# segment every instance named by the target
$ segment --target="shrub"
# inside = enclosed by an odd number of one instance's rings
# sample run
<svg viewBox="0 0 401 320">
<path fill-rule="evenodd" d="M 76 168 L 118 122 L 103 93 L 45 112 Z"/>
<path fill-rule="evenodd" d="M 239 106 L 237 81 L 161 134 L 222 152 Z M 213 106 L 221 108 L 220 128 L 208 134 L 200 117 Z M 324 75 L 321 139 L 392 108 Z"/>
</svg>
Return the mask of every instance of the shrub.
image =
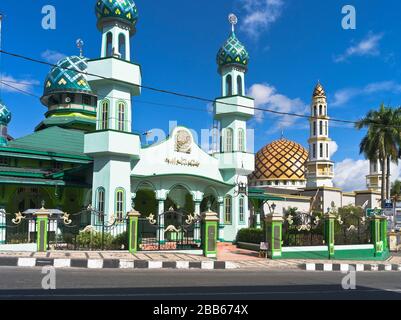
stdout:
<svg viewBox="0 0 401 320">
<path fill-rule="evenodd" d="M 238 231 L 236 241 L 239 242 L 244 242 L 248 243 L 259 244 L 264 241 L 264 233 L 263 229 L 249 228 L 245 228 Z"/>
</svg>

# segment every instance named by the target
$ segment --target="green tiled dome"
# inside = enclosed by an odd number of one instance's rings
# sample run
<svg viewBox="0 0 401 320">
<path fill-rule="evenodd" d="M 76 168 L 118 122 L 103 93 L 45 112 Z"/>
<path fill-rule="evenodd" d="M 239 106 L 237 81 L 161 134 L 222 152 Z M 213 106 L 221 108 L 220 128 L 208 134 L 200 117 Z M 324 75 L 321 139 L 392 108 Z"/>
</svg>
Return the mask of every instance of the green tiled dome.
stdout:
<svg viewBox="0 0 401 320">
<path fill-rule="evenodd" d="M 4 103 L 0 100 L 0 124 L 3 125 L 7 125 L 10 123 L 11 119 L 11 113 L 7 108 Z"/>
<path fill-rule="evenodd" d="M 131 31 L 134 32 L 138 18 L 138 11 L 135 2 L 132 0 L 98 0 L 96 4 L 96 13 L 98 20 L 98 28 L 101 29 L 102 23 L 107 20 L 116 19 L 120 20 L 127 24 L 131 27 Z"/>
<path fill-rule="evenodd" d="M 219 68 L 229 65 L 237 65 L 242 67 L 246 69 L 248 64 L 249 59 L 249 55 L 246 49 L 238 39 L 233 31 L 228 39 L 219 51 L 217 55 L 217 63 L 219 66 Z"/>
<path fill-rule="evenodd" d="M 83 72 L 87 72 L 88 65 L 86 57 L 71 56 L 63 59 L 58 62 L 56 67 L 53 68 L 46 78 L 43 97 L 46 97 L 52 94 L 57 93 L 63 93 L 67 92 L 78 93 L 85 93 L 93 95 L 92 89 L 87 81 L 87 77 Z"/>
</svg>

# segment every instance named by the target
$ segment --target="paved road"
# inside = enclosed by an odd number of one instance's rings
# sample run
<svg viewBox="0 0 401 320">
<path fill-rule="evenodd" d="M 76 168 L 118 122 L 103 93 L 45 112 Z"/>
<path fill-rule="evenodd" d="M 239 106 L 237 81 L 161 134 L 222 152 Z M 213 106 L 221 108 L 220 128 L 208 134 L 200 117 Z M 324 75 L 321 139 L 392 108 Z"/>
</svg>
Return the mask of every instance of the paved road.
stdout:
<svg viewBox="0 0 401 320">
<path fill-rule="evenodd" d="M 0 299 L 63 299 L 68 298 L 79 299 L 149 299 L 178 300 L 195 299 L 199 300 L 206 299 L 242 300 L 251 299 L 331 299 L 335 298 L 350 299 L 401 299 L 401 273 L 374 272 L 370 273 L 360 273 L 356 275 L 357 290 L 342 290 L 341 281 L 344 276 L 340 273 L 327 273 L 296 271 L 247 271 L 243 270 L 223 271 L 189 271 L 166 270 L 162 271 L 150 270 L 143 271 L 113 270 L 96 270 L 72 269 L 56 271 L 56 282 L 57 290 L 44 290 L 40 288 L 43 276 L 40 268 L 26 269 L 0 268 Z"/>
</svg>

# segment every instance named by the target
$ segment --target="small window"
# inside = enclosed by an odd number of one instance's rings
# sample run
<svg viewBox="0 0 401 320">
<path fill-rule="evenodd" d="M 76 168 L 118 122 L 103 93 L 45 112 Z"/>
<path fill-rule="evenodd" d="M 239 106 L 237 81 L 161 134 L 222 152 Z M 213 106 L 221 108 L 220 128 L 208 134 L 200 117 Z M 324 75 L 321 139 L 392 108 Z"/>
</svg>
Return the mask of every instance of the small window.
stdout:
<svg viewBox="0 0 401 320">
<path fill-rule="evenodd" d="M 238 151 L 243 152 L 245 152 L 245 142 L 244 131 L 243 129 L 239 129 L 238 132 Z"/>
<path fill-rule="evenodd" d="M 229 152 L 233 152 L 233 130 L 231 128 L 227 128 L 226 130 L 225 128 L 225 141 L 224 152 L 231 153 Z"/>
<path fill-rule="evenodd" d="M 323 143 L 320 143 L 320 156 L 322 159 L 323 155 L 323 151 L 324 153 L 323 148 Z"/>
<path fill-rule="evenodd" d="M 316 136 L 316 131 L 317 133 L 316 128 L 316 121 L 313 121 L 313 136 Z"/>
<path fill-rule="evenodd" d="M 323 121 L 320 121 L 319 124 L 319 134 L 322 135 L 323 135 Z"/>
<path fill-rule="evenodd" d="M 228 96 L 232 96 L 233 93 L 232 88 L 232 79 L 231 75 L 227 75 L 226 78 L 226 95 Z"/>
<path fill-rule="evenodd" d="M 101 130 L 107 130 L 108 128 L 109 109 L 109 103 L 108 101 L 104 101 L 102 104 L 101 120 L 100 127 Z"/>
<path fill-rule="evenodd" d="M 83 95 L 82 98 L 82 104 L 87 106 L 91 106 L 91 97 L 87 95 Z"/>
<path fill-rule="evenodd" d="M 116 217 L 118 221 L 122 221 L 124 217 L 124 190 L 118 190 L 116 193 Z"/>
<path fill-rule="evenodd" d="M 126 108 L 125 107 L 125 103 L 121 102 L 119 102 L 118 105 L 118 125 L 117 127 L 119 131 L 124 131 L 125 129 L 125 112 Z"/>
<path fill-rule="evenodd" d="M 232 197 L 230 196 L 226 196 L 225 199 L 224 207 L 225 209 L 225 215 L 224 220 L 225 218 L 225 224 L 231 224 L 232 222 Z"/>
<path fill-rule="evenodd" d="M 313 158 L 316 158 L 316 144 L 313 144 L 313 150 L 312 155 L 313 153 Z"/>
<path fill-rule="evenodd" d="M 97 192 L 97 201 L 96 206 L 97 214 L 96 212 L 97 219 L 97 223 L 102 223 L 104 219 L 105 203 L 105 189 L 103 188 L 99 188 Z"/>
<path fill-rule="evenodd" d="M 321 104 L 319 107 L 319 115 L 323 115 L 323 107 Z"/>
<path fill-rule="evenodd" d="M 239 219 L 240 223 L 244 223 L 245 222 L 244 205 L 244 198 L 241 197 L 239 200 Z"/>
<path fill-rule="evenodd" d="M 242 96 L 243 94 L 243 83 L 242 78 L 239 74 L 237 78 L 237 83 L 238 95 Z"/>
<path fill-rule="evenodd" d="M 113 43 L 112 45 L 113 40 L 113 36 L 111 32 L 108 32 L 106 36 L 106 57 L 111 57 L 113 54 Z"/>
<path fill-rule="evenodd" d="M 329 155 L 329 144 L 326 144 L 326 156 L 328 159 Z"/>
<path fill-rule="evenodd" d="M 317 106 L 314 106 L 313 116 L 315 116 L 316 118 L 317 114 Z"/>
<path fill-rule="evenodd" d="M 3 166 L 9 166 L 10 164 L 10 159 L 6 157 L 0 157 L 0 165 Z"/>
<path fill-rule="evenodd" d="M 119 52 L 121 56 L 120 57 L 121 59 L 126 60 L 127 55 L 126 54 L 126 42 L 124 34 L 120 34 L 119 37 Z"/>
<path fill-rule="evenodd" d="M 325 125 L 325 134 L 327 137 L 328 133 L 328 123 L 326 120 Z"/>
</svg>

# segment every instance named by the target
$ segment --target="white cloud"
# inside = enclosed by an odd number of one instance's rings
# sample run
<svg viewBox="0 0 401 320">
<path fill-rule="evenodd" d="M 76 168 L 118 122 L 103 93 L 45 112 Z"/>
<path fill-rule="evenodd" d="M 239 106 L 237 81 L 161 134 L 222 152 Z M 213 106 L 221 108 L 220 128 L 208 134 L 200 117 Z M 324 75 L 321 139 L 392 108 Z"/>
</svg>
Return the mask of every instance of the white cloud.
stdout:
<svg viewBox="0 0 401 320">
<path fill-rule="evenodd" d="M 243 8 L 245 12 L 245 18 L 244 18 L 241 26 L 242 30 L 250 36 L 254 38 L 258 38 L 260 34 L 269 28 L 271 24 L 272 24 L 278 20 L 282 13 L 284 2 L 283 0 L 241 0 Z"/>
<path fill-rule="evenodd" d="M 292 99 L 282 94 L 278 93 L 275 87 L 266 83 L 262 84 L 255 84 L 250 87 L 248 94 L 255 99 L 255 107 L 265 109 L 269 109 L 275 111 L 290 113 L 305 114 L 308 112 L 308 106 L 299 98 Z M 280 119 L 270 132 L 276 132 L 287 127 L 291 127 L 299 118 L 287 115 L 276 115 L 272 113 L 268 113 L 269 115 Z M 255 110 L 255 120 L 259 123 L 263 122 L 266 112 L 259 110 Z"/>
<path fill-rule="evenodd" d="M 2 85 L 2 90 L 6 92 L 18 92 L 18 90 L 24 91 L 26 92 L 30 92 L 32 91 L 34 86 L 40 85 L 40 81 L 34 80 L 27 78 L 20 78 L 18 79 L 10 75 L 4 74 L 3 73 L 1 78 L 4 83 L 0 84 Z"/>
<path fill-rule="evenodd" d="M 344 62 L 349 58 L 353 56 L 376 56 L 380 55 L 380 48 L 379 50 L 380 41 L 383 37 L 383 34 L 375 34 L 371 32 L 362 40 L 358 43 L 354 45 L 349 47 L 344 53 L 334 58 L 334 62 Z"/>
<path fill-rule="evenodd" d="M 60 60 L 66 57 L 66 55 L 62 53 L 53 50 L 49 50 L 49 49 L 43 52 L 42 51 L 41 57 L 50 63 L 55 64 Z"/>
<path fill-rule="evenodd" d="M 331 158 L 338 150 L 338 145 L 335 141 L 331 141 L 329 144 L 330 156 Z"/>
<path fill-rule="evenodd" d="M 339 187 L 345 191 L 349 191 L 366 190 L 366 176 L 369 172 L 369 160 L 354 160 L 349 158 L 335 164 L 335 176 L 333 180 L 336 187 Z M 401 178 L 401 162 L 399 165 L 391 164 L 391 182 Z"/>
<path fill-rule="evenodd" d="M 366 96 L 382 92 L 401 93 L 401 84 L 397 83 L 393 81 L 383 81 L 379 82 L 371 83 L 361 88 L 345 88 L 337 91 L 334 95 L 334 101 L 330 104 L 333 106 L 339 106 L 343 105 L 347 103 L 351 100 L 357 97 L 362 96 Z"/>
</svg>

